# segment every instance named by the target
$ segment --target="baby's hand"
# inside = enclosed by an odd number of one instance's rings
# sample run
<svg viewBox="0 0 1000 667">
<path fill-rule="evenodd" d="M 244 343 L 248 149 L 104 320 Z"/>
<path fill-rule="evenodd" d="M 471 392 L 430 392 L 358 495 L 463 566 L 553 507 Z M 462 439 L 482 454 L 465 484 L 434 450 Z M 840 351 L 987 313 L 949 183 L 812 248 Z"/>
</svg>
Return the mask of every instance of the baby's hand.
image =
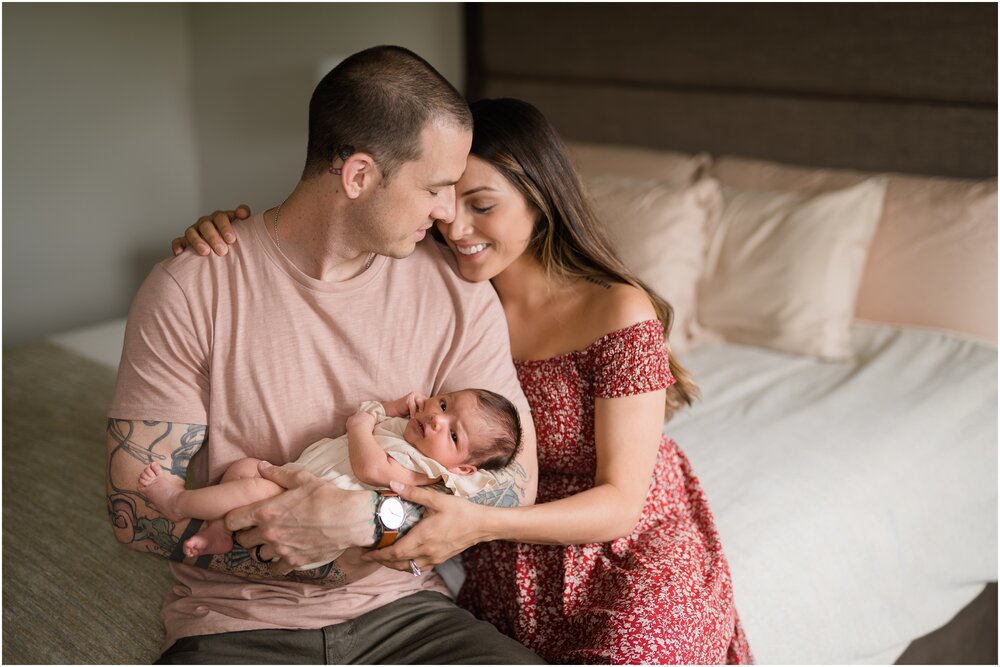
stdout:
<svg viewBox="0 0 1000 667">
<path fill-rule="evenodd" d="M 415 392 L 411 392 L 402 397 L 383 404 L 387 416 L 392 417 L 413 417 L 415 413 L 423 408 L 423 404 L 427 397 L 421 393 Z"/>
<path fill-rule="evenodd" d="M 410 392 L 400 400 L 404 401 L 407 407 L 407 416 L 412 418 L 419 411 L 423 409 L 423 406 L 428 396 L 415 392 Z"/>
<path fill-rule="evenodd" d="M 368 432 L 373 432 L 376 422 L 375 416 L 368 412 L 364 411 L 359 411 L 349 417 L 347 421 L 347 426 L 348 430 L 358 429 L 362 429 Z"/>
</svg>

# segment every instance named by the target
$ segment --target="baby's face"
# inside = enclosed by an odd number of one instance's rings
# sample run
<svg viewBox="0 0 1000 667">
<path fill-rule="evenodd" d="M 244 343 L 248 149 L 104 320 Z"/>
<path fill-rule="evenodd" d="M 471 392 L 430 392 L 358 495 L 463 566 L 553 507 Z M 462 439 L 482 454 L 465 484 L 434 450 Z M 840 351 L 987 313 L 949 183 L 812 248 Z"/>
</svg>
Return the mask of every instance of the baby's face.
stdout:
<svg viewBox="0 0 1000 667">
<path fill-rule="evenodd" d="M 453 472 L 464 475 L 473 472 L 477 469 L 467 463 L 475 446 L 481 444 L 482 434 L 486 429 L 486 423 L 481 414 L 477 399 L 471 392 L 462 391 L 428 397 L 422 406 L 410 420 L 403 434 L 405 440 L 426 456 L 434 459 Z"/>
</svg>

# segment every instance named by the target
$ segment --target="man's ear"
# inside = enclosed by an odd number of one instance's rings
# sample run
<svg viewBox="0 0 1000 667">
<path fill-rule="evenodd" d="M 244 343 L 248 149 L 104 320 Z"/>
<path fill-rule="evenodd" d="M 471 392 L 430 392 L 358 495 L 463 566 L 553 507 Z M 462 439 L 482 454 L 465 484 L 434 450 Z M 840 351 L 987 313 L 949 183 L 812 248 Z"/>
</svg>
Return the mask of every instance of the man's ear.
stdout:
<svg viewBox="0 0 1000 667">
<path fill-rule="evenodd" d="M 377 184 L 380 177 L 374 163 L 372 156 L 366 153 L 360 152 L 351 155 L 346 161 L 341 169 L 341 184 L 348 199 L 356 199 L 366 191 L 374 188 Z"/>
<path fill-rule="evenodd" d="M 477 467 L 473 465 L 465 464 L 461 464 L 450 469 L 451 472 L 461 475 L 469 475 L 477 472 Z"/>
</svg>

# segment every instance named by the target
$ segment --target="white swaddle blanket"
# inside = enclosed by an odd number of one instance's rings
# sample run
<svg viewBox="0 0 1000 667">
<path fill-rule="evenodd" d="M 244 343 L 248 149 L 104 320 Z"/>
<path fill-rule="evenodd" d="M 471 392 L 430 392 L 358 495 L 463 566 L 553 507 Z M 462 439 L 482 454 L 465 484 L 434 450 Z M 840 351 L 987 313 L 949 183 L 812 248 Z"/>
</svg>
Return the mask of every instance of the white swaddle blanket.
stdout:
<svg viewBox="0 0 1000 667">
<path fill-rule="evenodd" d="M 375 400 L 362 403 L 359 409 L 376 417 L 376 423 L 373 433 L 376 440 L 392 458 L 409 470 L 435 478 L 439 478 L 457 496 L 470 497 L 496 486 L 496 479 L 489 472 L 479 471 L 465 475 L 452 472 L 435 460 L 424 455 L 404 439 L 403 434 L 410 419 L 398 417 L 387 417 L 383 405 Z M 348 438 L 346 434 L 336 438 L 323 438 L 306 448 L 297 460 L 282 466 L 288 469 L 305 470 L 344 489 L 351 490 L 373 490 L 377 488 L 359 481 L 353 471 L 350 460 Z M 336 559 L 343 552 L 339 552 L 327 561 L 307 565 L 298 569 L 311 569 Z"/>
</svg>

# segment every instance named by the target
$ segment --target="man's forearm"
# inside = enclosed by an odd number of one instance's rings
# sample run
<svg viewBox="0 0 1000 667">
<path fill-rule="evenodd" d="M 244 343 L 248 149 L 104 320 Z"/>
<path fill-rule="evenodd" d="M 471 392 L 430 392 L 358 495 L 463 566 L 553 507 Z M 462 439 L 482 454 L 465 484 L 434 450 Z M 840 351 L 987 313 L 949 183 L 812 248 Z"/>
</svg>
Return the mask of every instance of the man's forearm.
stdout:
<svg viewBox="0 0 1000 667">
<path fill-rule="evenodd" d="M 184 561 L 195 566 L 251 579 L 268 579 L 304 582 L 330 587 L 338 587 L 356 580 L 361 576 L 350 576 L 347 572 L 353 568 L 342 569 L 339 564 L 339 559 L 316 568 L 308 570 L 294 570 L 285 575 L 278 575 L 273 573 L 269 564 L 258 561 L 245 549 L 234 540 L 234 547 L 230 552 L 203 557 L 194 562 Z"/>
<path fill-rule="evenodd" d="M 340 586 L 370 573 L 370 564 L 362 568 L 349 564 L 342 567 L 333 562 L 310 571 L 294 571 L 284 576 L 273 575 L 269 565 L 258 561 L 236 542 L 229 553 L 185 559 L 182 548 L 184 542 L 198 531 L 203 522 L 196 519 L 171 520 L 160 513 L 147 495 L 138 490 L 138 478 L 143 469 L 152 462 L 160 463 L 164 474 L 175 479 L 164 479 L 161 483 L 183 483 L 191 457 L 206 441 L 206 426 L 151 421 L 109 419 L 108 424 L 108 466 L 107 475 L 108 511 L 117 540 L 124 545 L 137 550 L 156 554 L 175 561 L 247 578 L 271 578 L 301 581 L 330 586 Z"/>
<path fill-rule="evenodd" d="M 154 547 L 145 550 L 185 564 L 250 579 L 272 579 L 305 582 L 331 587 L 341 586 L 367 575 L 368 571 L 357 572 L 358 567 L 349 565 L 342 568 L 338 560 L 310 570 L 295 570 L 285 575 L 277 575 L 272 572 L 269 564 L 258 561 L 235 540 L 232 550 L 224 554 L 211 554 L 196 558 L 185 557 L 182 550 L 183 542 L 196 533 L 204 523 L 198 519 L 174 522 L 162 517 L 151 519 L 137 517 L 129 521 L 123 512 L 122 503 L 118 502 L 116 520 L 123 525 L 127 523 L 141 526 L 140 530 L 132 531 L 133 539 L 129 546 L 153 543 Z"/>
<path fill-rule="evenodd" d="M 151 463 L 159 463 L 165 478 L 162 483 L 184 483 L 188 464 L 192 456 L 204 443 L 207 428 L 203 425 L 134 420 L 109 419 L 107 435 L 108 466 L 106 480 L 108 504 L 107 509 L 118 541 L 131 548 L 170 557 L 180 550 L 181 538 L 188 529 L 189 521 L 175 522 L 162 515 L 147 496 L 138 490 L 138 476 Z"/>
</svg>

